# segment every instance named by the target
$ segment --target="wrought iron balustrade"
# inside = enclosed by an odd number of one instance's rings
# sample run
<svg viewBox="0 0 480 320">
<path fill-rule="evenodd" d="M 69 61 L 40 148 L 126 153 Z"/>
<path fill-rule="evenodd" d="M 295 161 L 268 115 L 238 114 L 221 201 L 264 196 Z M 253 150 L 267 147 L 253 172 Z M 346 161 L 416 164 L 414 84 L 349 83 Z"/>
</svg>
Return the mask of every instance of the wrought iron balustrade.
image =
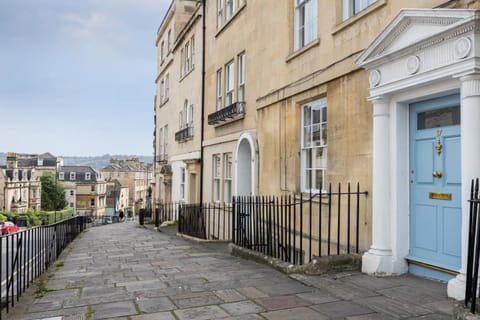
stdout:
<svg viewBox="0 0 480 320">
<path fill-rule="evenodd" d="M 155 161 L 158 163 L 166 163 L 168 160 L 168 154 L 160 154 L 162 155 L 158 155 L 155 157 Z"/>
<path fill-rule="evenodd" d="M 180 130 L 175 133 L 175 141 L 180 142 L 187 140 L 193 137 L 193 127 L 189 126 L 186 127 Z"/>
<path fill-rule="evenodd" d="M 208 124 L 211 125 L 217 124 L 217 123 L 229 120 L 239 115 L 243 115 L 245 112 L 245 102 L 236 102 L 226 107 L 208 115 Z"/>
</svg>

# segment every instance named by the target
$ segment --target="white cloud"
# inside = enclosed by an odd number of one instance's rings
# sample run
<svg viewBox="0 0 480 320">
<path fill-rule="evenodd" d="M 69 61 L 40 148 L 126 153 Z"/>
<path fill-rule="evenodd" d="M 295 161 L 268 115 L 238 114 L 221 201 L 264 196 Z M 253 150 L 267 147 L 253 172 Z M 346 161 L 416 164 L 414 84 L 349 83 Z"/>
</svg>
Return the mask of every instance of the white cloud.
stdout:
<svg viewBox="0 0 480 320">
<path fill-rule="evenodd" d="M 63 36 L 77 46 L 89 49 L 93 49 L 97 50 L 101 47 L 112 47 L 122 46 L 125 44 L 125 40 L 122 34 L 122 24 L 114 17 L 98 12 L 91 12 L 87 13 L 65 13 L 60 16 Z"/>
</svg>

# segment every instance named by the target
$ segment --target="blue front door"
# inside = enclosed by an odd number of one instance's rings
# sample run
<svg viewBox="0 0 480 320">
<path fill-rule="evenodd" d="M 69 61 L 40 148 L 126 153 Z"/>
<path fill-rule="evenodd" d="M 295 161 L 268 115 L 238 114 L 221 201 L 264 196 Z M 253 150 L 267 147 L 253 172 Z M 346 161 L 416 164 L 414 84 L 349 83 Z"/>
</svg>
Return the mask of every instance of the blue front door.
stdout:
<svg viewBox="0 0 480 320">
<path fill-rule="evenodd" d="M 410 250 L 408 258 L 410 272 L 438 279 L 447 280 L 454 276 L 450 271 L 457 272 L 461 267 L 461 169 L 460 104 L 458 94 L 443 97 L 411 104 L 410 109 Z"/>
</svg>

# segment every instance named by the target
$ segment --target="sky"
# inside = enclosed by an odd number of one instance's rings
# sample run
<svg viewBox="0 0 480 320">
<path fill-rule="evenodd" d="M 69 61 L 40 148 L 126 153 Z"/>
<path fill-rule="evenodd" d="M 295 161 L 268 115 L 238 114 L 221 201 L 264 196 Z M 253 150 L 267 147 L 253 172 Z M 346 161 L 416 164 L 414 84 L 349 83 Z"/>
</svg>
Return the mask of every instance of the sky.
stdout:
<svg viewBox="0 0 480 320">
<path fill-rule="evenodd" d="M 59 156 L 91 156 L 107 154 L 153 155 L 154 108 L 156 65 L 156 33 L 171 0 L 0 0 L 0 152 L 40 153 L 49 152 Z"/>
</svg>

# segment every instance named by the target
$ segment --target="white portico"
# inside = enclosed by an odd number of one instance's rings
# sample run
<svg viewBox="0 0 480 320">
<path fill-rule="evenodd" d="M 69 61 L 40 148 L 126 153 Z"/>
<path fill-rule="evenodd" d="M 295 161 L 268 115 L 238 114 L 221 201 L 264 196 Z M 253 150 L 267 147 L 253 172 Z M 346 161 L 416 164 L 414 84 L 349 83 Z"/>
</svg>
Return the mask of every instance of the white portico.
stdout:
<svg viewBox="0 0 480 320">
<path fill-rule="evenodd" d="M 448 283 L 448 296 L 463 300 L 465 279 L 468 214 L 468 198 L 471 179 L 480 176 L 480 12 L 474 10 L 452 9 L 406 9 L 401 11 L 377 38 L 370 45 L 356 62 L 370 71 L 370 100 L 373 105 L 373 205 L 372 246 L 363 258 L 362 268 L 365 273 L 389 275 L 404 273 L 420 266 L 437 270 L 454 276 Z M 445 262 L 437 265 L 433 256 L 438 253 L 444 256 Z M 447 258 L 454 258 L 458 254 L 458 267 Z M 441 186 L 443 192 L 426 192 L 435 190 Z M 435 135 L 429 138 L 424 137 L 430 131 Z M 427 200 L 423 203 L 421 198 L 425 192 Z M 458 200 L 458 211 L 452 204 Z M 459 134 L 448 133 L 456 128 Z M 458 233 L 454 230 L 458 218 Z M 454 189 L 458 185 L 458 197 Z"/>
</svg>

